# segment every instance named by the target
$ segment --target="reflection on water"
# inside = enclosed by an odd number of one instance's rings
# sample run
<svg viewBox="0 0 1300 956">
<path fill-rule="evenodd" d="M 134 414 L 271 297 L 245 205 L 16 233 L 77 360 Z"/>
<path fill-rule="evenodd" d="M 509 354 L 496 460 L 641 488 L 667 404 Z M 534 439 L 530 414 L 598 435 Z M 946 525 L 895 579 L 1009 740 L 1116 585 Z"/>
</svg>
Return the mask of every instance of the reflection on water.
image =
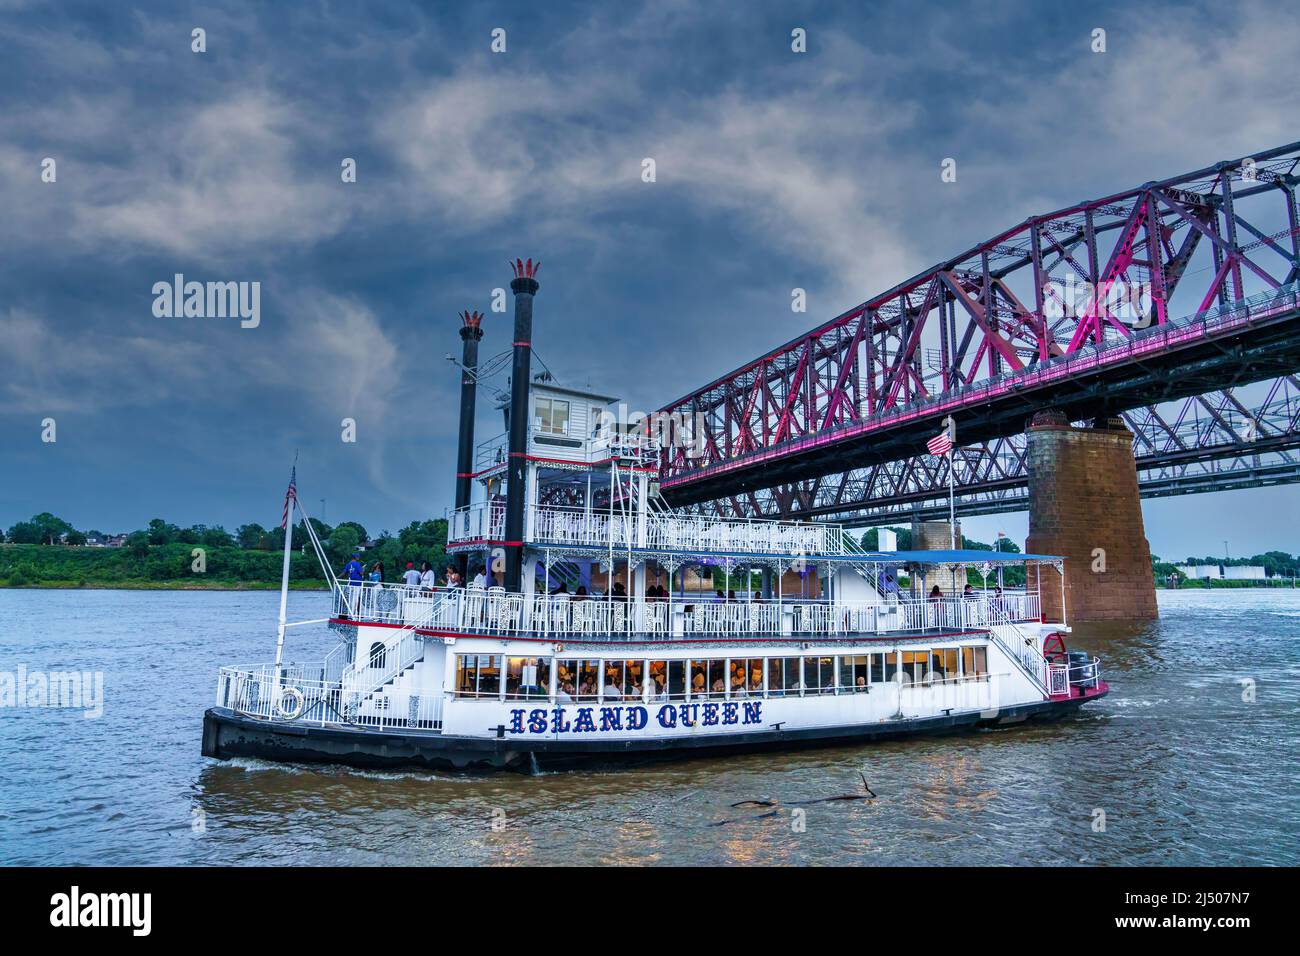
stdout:
<svg viewBox="0 0 1300 956">
<path fill-rule="evenodd" d="M 200 726 L 218 664 L 266 657 L 276 594 L 0 591 L 0 611 L 11 627 L 0 668 L 103 669 L 106 688 L 105 716 L 92 722 L 66 711 L 4 711 L 0 726 L 0 863 L 663 864 L 983 864 L 996 863 L 1213 864 L 1299 862 L 1294 781 L 1300 708 L 1300 595 L 1295 592 L 1162 592 L 1160 622 L 1079 626 L 1069 643 L 1101 655 L 1113 695 L 1066 722 L 953 737 L 660 764 L 614 772 L 472 777 L 205 760 L 198 755 Z M 862 790 L 862 772 L 877 798 L 805 805 L 801 830 L 794 803 Z M 320 657 L 330 635 L 295 635 L 297 658 Z M 303 616 L 314 616 L 325 595 L 294 595 Z M 1244 702 L 1242 680 L 1255 681 L 1257 702 Z M 743 800 L 774 800 L 772 807 L 731 807 Z M 1106 831 L 1093 832 L 1096 811 L 1105 811 Z"/>
</svg>

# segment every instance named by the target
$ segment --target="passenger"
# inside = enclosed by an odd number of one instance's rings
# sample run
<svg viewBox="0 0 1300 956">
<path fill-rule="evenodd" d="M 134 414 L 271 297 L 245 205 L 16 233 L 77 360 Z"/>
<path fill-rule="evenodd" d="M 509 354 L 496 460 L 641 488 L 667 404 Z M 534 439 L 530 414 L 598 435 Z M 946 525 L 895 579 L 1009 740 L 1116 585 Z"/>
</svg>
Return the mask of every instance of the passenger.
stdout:
<svg viewBox="0 0 1300 956">
<path fill-rule="evenodd" d="M 855 685 L 855 692 L 867 692 L 866 680 L 864 676 L 858 676 Z"/>
<path fill-rule="evenodd" d="M 715 591 L 715 599 L 714 599 L 716 603 L 724 603 L 726 599 L 723 590 L 720 588 Z"/>
<path fill-rule="evenodd" d="M 382 563 L 376 561 L 372 566 L 366 579 L 372 583 L 383 583 L 383 578 Z"/>
<path fill-rule="evenodd" d="M 578 689 L 579 696 L 584 697 L 591 697 L 595 696 L 596 690 L 594 680 L 589 674 L 582 682 Z"/>
<path fill-rule="evenodd" d="M 693 696 L 704 696 L 706 685 L 706 679 L 703 671 L 696 671 L 692 679 L 692 685 L 691 692 Z"/>
<path fill-rule="evenodd" d="M 573 684 L 563 684 L 557 688 L 556 695 L 556 703 L 561 705 L 574 703 L 572 696 Z"/>
<path fill-rule="evenodd" d="M 601 691 L 604 698 L 608 700 L 615 700 L 622 699 L 623 693 L 617 685 L 612 675 L 607 675 Z"/>
<path fill-rule="evenodd" d="M 728 590 L 727 595 L 727 601 L 733 603 L 737 600 L 736 596 L 736 592 L 733 590 Z"/>
<path fill-rule="evenodd" d="M 720 676 L 714 682 L 711 689 L 713 694 L 718 695 L 724 695 L 726 688 L 723 680 Z"/>
<path fill-rule="evenodd" d="M 735 679 L 732 684 L 731 693 L 732 698 L 748 696 L 743 676 Z"/>
<path fill-rule="evenodd" d="M 552 595 L 568 594 L 567 583 L 562 580 L 558 586 L 550 591 L 551 596 Z"/>
<path fill-rule="evenodd" d="M 429 562 L 424 560 L 421 565 L 419 580 L 423 590 L 431 592 L 436 590 L 436 576 Z"/>
<path fill-rule="evenodd" d="M 755 669 L 751 672 L 749 690 L 755 692 L 761 692 L 763 688 L 762 672 L 761 669 Z"/>
<path fill-rule="evenodd" d="M 573 600 L 586 600 L 589 596 L 585 586 L 579 585 L 574 594 Z"/>
<path fill-rule="evenodd" d="M 627 596 L 625 587 L 622 582 L 614 582 L 612 596 L 618 599 L 625 599 Z"/>
<path fill-rule="evenodd" d="M 471 584 L 472 587 L 482 589 L 486 587 L 486 577 L 484 568 L 480 567 L 477 568 Z"/>
<path fill-rule="evenodd" d="M 943 598 L 943 593 L 939 585 L 935 584 L 932 588 L 929 595 L 929 600 L 934 601 L 941 601 Z"/>
<path fill-rule="evenodd" d="M 421 574 L 416 570 L 413 562 L 408 562 L 406 569 L 403 575 L 403 581 L 409 587 L 415 587 L 419 586 L 421 579 Z"/>
<path fill-rule="evenodd" d="M 449 567 L 446 572 L 446 586 L 448 589 L 459 588 L 463 588 L 463 583 L 458 570 L 453 567 Z"/>
<path fill-rule="evenodd" d="M 365 571 L 363 564 L 359 561 L 359 553 L 353 553 L 344 570 L 350 583 L 359 585 L 362 581 Z"/>
<path fill-rule="evenodd" d="M 761 592 L 756 590 L 752 595 L 753 601 L 757 603 L 762 601 Z"/>
</svg>

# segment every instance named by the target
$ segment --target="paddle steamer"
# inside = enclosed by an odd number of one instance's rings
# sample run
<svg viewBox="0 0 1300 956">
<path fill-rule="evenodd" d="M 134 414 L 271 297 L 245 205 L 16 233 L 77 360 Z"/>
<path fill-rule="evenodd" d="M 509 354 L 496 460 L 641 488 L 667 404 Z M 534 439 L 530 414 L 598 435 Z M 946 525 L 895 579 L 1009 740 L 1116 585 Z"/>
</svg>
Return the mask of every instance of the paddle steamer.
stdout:
<svg viewBox="0 0 1300 956">
<path fill-rule="evenodd" d="M 214 706 L 204 715 L 203 754 L 388 767 L 531 770 L 595 762 L 862 742 L 894 737 L 1005 727 L 1067 715 L 1108 692 L 1097 659 L 1065 649 L 1066 623 L 1042 620 L 1042 588 L 1061 585 L 1060 557 L 983 551 L 866 551 L 840 524 L 728 519 L 671 509 L 658 493 L 656 479 L 667 445 L 687 430 L 621 422 L 610 397 L 531 379 L 528 363 L 535 268 L 518 264 L 514 362 L 506 435 L 473 447 L 473 399 L 480 315 L 464 313 L 461 441 L 455 510 L 449 514 L 448 553 L 466 573 L 465 586 L 437 588 L 335 580 L 309 521 L 303 523 L 333 585 L 331 612 L 326 622 L 340 640 L 321 662 L 286 662 L 283 593 L 275 663 L 220 668 Z M 999 567 L 1026 565 L 1030 588 L 996 588 Z M 980 569 L 982 586 L 963 594 L 968 568 Z"/>
</svg>

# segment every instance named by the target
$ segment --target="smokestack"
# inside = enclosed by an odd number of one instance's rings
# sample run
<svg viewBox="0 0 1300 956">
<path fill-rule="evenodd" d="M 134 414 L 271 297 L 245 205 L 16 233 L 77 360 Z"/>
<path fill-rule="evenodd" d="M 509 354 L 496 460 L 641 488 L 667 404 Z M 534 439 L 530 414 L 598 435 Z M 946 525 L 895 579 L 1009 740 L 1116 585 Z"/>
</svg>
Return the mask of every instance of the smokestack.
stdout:
<svg viewBox="0 0 1300 956">
<path fill-rule="evenodd" d="M 467 507 L 470 503 L 472 490 L 473 448 L 476 401 L 478 346 L 482 337 L 481 322 L 484 316 L 476 311 L 467 310 L 460 313 L 462 326 L 460 333 L 463 343 L 461 393 L 456 483 L 455 488 L 455 506 L 457 510 Z M 468 567 L 468 554 L 463 554 L 457 557 L 458 567 L 464 577 Z"/>
<path fill-rule="evenodd" d="M 530 259 L 525 262 L 517 259 L 511 265 L 515 276 L 510 285 L 515 297 L 515 314 L 509 431 L 509 452 L 507 468 L 507 504 L 504 548 L 505 552 L 505 575 L 504 586 L 507 592 L 522 591 L 522 575 L 527 442 L 529 425 L 529 402 L 533 299 L 540 286 L 534 277 L 540 265 Z"/>
</svg>

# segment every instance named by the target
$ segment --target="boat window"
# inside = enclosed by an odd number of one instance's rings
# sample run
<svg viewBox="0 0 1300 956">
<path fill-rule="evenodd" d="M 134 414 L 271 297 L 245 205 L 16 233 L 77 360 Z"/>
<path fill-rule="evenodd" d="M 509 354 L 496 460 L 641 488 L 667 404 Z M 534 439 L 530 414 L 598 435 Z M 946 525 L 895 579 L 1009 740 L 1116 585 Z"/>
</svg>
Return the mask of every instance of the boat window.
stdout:
<svg viewBox="0 0 1300 956">
<path fill-rule="evenodd" d="M 691 660 L 691 681 L 690 692 L 692 697 L 711 697 L 718 698 L 725 697 L 729 684 L 729 677 L 726 659 Z"/>
<path fill-rule="evenodd" d="M 929 671 L 930 653 L 927 649 L 923 651 L 902 651 L 902 671 L 907 677 L 907 683 L 919 683 L 924 681 Z"/>
<path fill-rule="evenodd" d="M 662 696 L 667 694 L 668 674 L 668 661 L 650 661 L 648 665 L 648 684 L 643 685 L 643 689 L 648 691 L 651 699 L 658 699 Z M 649 681 L 653 681 L 653 686 L 649 685 Z"/>
<path fill-rule="evenodd" d="M 746 696 L 761 696 L 764 688 L 763 675 L 763 661 L 760 657 L 733 662 L 738 668 L 741 685 L 745 692 Z M 737 696 L 734 682 L 733 684 L 733 696 Z"/>
<path fill-rule="evenodd" d="M 501 659 L 500 655 L 457 655 L 457 675 L 456 684 L 458 696 L 475 697 L 495 697 L 499 696 Z"/>
<path fill-rule="evenodd" d="M 965 676 L 983 676 L 987 674 L 987 652 L 985 647 L 962 647 L 962 656 L 963 672 Z"/>
<path fill-rule="evenodd" d="M 898 673 L 898 656 L 897 652 L 886 652 L 884 655 L 884 677 L 887 682 L 895 680 Z"/>
<path fill-rule="evenodd" d="M 834 657 L 810 657 L 804 659 L 804 683 L 808 693 L 826 694 L 834 692 Z"/>
<path fill-rule="evenodd" d="M 550 693 L 550 658 L 541 658 L 512 657 L 507 659 L 506 678 L 506 698 L 531 698 L 548 697 Z"/>
<path fill-rule="evenodd" d="M 600 690 L 604 700 L 618 700 L 625 696 L 626 679 L 626 662 L 620 660 L 612 661 L 607 660 L 603 662 Z"/>
<path fill-rule="evenodd" d="M 797 696 L 802 687 L 801 672 L 801 660 L 797 656 L 788 658 L 773 658 L 768 660 L 768 682 L 769 696 L 784 696 L 788 695 Z"/>
<path fill-rule="evenodd" d="M 623 662 L 624 681 L 622 685 L 624 696 L 631 698 L 642 698 L 644 688 L 644 661 L 639 660 L 628 660 Z"/>
<path fill-rule="evenodd" d="M 567 435 L 570 405 L 568 401 L 546 398 L 536 398 L 535 411 L 537 422 L 537 430 L 544 433 Z"/>
<path fill-rule="evenodd" d="M 687 677 L 687 662 L 683 660 L 670 660 L 668 664 L 668 682 L 667 691 L 670 697 L 677 698 L 682 698 L 686 695 Z"/>
<path fill-rule="evenodd" d="M 578 692 L 575 696 L 575 700 L 584 701 L 592 701 L 597 699 L 602 679 L 602 675 L 599 660 L 581 660 L 576 662 L 578 673 Z"/>
<path fill-rule="evenodd" d="M 930 667 L 936 680 L 953 679 L 958 678 L 958 649 L 953 648 L 936 649 L 931 652 L 931 658 Z"/>
<path fill-rule="evenodd" d="M 561 691 L 571 698 L 576 697 L 579 682 L 578 675 L 578 661 L 571 659 L 558 659 L 555 663 L 555 679 L 557 696 Z"/>
<path fill-rule="evenodd" d="M 884 663 L 886 655 L 880 653 L 870 654 L 870 683 L 879 683 L 885 680 Z"/>
<path fill-rule="evenodd" d="M 369 667 L 373 669 L 381 669 L 385 667 L 386 659 L 386 654 L 385 645 L 381 642 L 376 642 L 371 645 L 369 652 Z"/>
<path fill-rule="evenodd" d="M 840 678 L 840 687 L 850 692 L 864 692 L 870 681 L 868 666 L 869 656 L 863 655 L 861 656 L 843 656 L 839 658 Z"/>
</svg>

